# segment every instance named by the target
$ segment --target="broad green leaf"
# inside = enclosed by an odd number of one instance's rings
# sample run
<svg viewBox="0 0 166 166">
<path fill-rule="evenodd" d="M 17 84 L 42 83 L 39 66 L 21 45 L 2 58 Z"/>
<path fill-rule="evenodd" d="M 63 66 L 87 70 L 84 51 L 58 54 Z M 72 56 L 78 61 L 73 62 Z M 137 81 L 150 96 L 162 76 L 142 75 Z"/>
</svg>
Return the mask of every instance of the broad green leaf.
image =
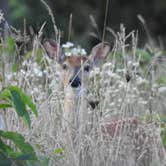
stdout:
<svg viewBox="0 0 166 166">
<path fill-rule="evenodd" d="M 34 158 L 32 154 L 27 154 L 21 153 L 19 154 L 15 157 L 17 160 L 36 160 L 36 158 Z M 32 158 L 33 158 L 34 159 L 32 159 Z"/>
<path fill-rule="evenodd" d="M 12 89 L 12 91 L 16 91 L 19 95 L 20 93 L 20 96 L 25 105 L 27 105 L 36 116 L 37 116 L 37 113 L 36 106 L 32 101 L 30 97 L 24 93 L 21 89 L 16 86 L 12 86 L 9 88 L 11 92 Z"/>
<path fill-rule="evenodd" d="M 6 145 L 0 138 L 0 151 L 6 152 L 7 155 L 13 152 L 12 148 L 8 145 Z M 1 132 L 1 131 L 0 130 L 0 132 Z"/>
<path fill-rule="evenodd" d="M 12 161 L 10 160 L 9 159 L 7 155 L 5 154 L 3 154 L 5 153 L 0 150 L 0 165 L 3 166 L 11 166 L 12 165 Z"/>
<path fill-rule="evenodd" d="M 16 147 L 20 149 L 21 153 L 20 152 L 16 153 L 16 152 L 12 154 L 16 156 L 15 157 L 19 158 L 23 157 L 21 158 L 25 158 L 25 156 L 32 160 L 36 160 L 37 158 L 34 150 L 32 146 L 28 143 L 27 143 L 22 135 L 14 132 L 11 132 L 7 131 L 9 132 L 0 131 L 0 137 L 4 137 L 3 138 L 11 140 L 16 146 Z M 10 147 L 9 150 L 11 150 Z"/>
<path fill-rule="evenodd" d="M 10 91 L 13 103 L 17 112 L 19 116 L 23 117 L 23 116 L 26 111 L 26 107 L 24 103 L 21 98 L 20 94 L 18 93 L 16 93 L 18 92 L 11 89 Z"/>
<path fill-rule="evenodd" d="M 23 118 L 24 120 L 28 125 L 29 127 L 30 125 L 30 119 L 28 111 L 26 110 L 26 106 L 22 99 L 20 94 L 17 90 L 17 88 L 15 88 L 12 86 L 7 88 L 1 92 L 1 98 L 7 101 L 8 103 L 6 104 L 12 104 L 16 111 L 18 115 L 19 116 Z"/>
<path fill-rule="evenodd" d="M 17 113 L 19 116 L 23 117 L 24 120 L 28 125 L 30 128 L 30 122 L 31 124 L 29 114 L 27 110 L 26 111 L 26 106 L 21 97 L 20 93 L 19 93 L 13 89 L 11 88 L 10 90 L 12 98 L 13 103 Z"/>
<path fill-rule="evenodd" d="M 30 124 L 31 124 L 29 112 L 27 111 L 27 107 L 29 107 L 33 113 L 37 116 L 37 112 L 35 104 L 34 104 L 29 96 L 24 93 L 21 89 L 16 86 L 9 86 L 9 87 L 3 90 L 0 95 L 0 99 L 2 99 L 6 101 L 8 103 L 3 103 L 8 105 L 4 105 L 0 106 L 0 108 L 2 107 L 6 107 L 11 105 L 12 106 L 14 107 L 18 115 L 19 116 L 23 118 L 23 119 L 30 128 Z"/>
<path fill-rule="evenodd" d="M 20 92 L 20 93 L 25 104 L 27 104 L 27 105 L 36 116 L 38 115 L 36 108 L 36 106 L 32 101 L 30 97 L 23 92 Z"/>
</svg>

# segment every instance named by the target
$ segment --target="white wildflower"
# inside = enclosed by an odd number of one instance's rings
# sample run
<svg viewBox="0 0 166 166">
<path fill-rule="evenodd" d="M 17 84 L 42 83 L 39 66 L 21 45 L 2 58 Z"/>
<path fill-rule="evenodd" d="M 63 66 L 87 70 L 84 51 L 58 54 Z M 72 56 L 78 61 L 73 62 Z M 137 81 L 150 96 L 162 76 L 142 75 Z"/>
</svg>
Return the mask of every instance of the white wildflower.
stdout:
<svg viewBox="0 0 166 166">
<path fill-rule="evenodd" d="M 11 80 L 13 76 L 11 73 L 9 74 L 7 74 L 6 77 L 8 80 Z"/>
<path fill-rule="evenodd" d="M 134 63 L 133 64 L 134 67 L 139 67 L 139 62 L 136 62 Z"/>
<path fill-rule="evenodd" d="M 121 103 L 122 101 L 121 97 L 120 99 L 119 97 L 118 102 Z"/>
<path fill-rule="evenodd" d="M 70 48 L 74 46 L 74 44 L 70 42 L 66 42 L 68 43 L 62 45 L 62 48 Z"/>
<path fill-rule="evenodd" d="M 118 88 L 120 88 L 120 89 L 125 87 L 125 82 L 121 81 L 117 82 L 119 83 Z"/>
<path fill-rule="evenodd" d="M 128 61 L 127 64 L 127 66 L 132 66 L 133 62 L 132 61 Z"/>
<path fill-rule="evenodd" d="M 110 62 L 105 63 L 102 67 L 102 70 L 113 70 L 115 66 Z"/>
<path fill-rule="evenodd" d="M 65 52 L 65 56 L 71 56 L 73 54 L 70 52 Z"/>
<path fill-rule="evenodd" d="M 98 67 L 94 68 L 95 69 L 91 70 L 89 77 L 93 77 L 97 75 L 98 74 L 100 74 L 100 68 L 96 68 Z"/>
<path fill-rule="evenodd" d="M 144 105 L 148 104 L 148 101 L 142 100 L 141 101 L 140 99 L 139 104 Z"/>
<path fill-rule="evenodd" d="M 161 86 L 158 90 L 159 94 L 165 94 L 166 96 L 166 86 L 162 87 Z"/>
<path fill-rule="evenodd" d="M 72 54 L 76 56 L 79 55 L 86 55 L 87 54 L 85 50 L 86 49 L 78 48 L 73 48 L 71 51 Z"/>
<path fill-rule="evenodd" d="M 28 66 L 28 62 L 25 60 L 24 62 L 23 60 L 22 66 Z"/>
<path fill-rule="evenodd" d="M 85 55 L 88 53 L 84 50 L 86 49 L 81 48 L 80 46 L 76 47 L 74 47 L 74 44 L 70 42 L 66 42 L 68 43 L 62 45 L 62 48 L 64 48 L 65 54 L 67 56 L 71 56 L 72 55 L 76 56 L 81 55 Z"/>
<path fill-rule="evenodd" d="M 20 72 L 21 74 L 25 75 L 26 74 L 25 70 L 21 69 Z"/>
<path fill-rule="evenodd" d="M 42 71 L 38 68 L 37 67 L 33 69 L 34 74 L 39 77 L 42 77 L 43 75 Z"/>
<path fill-rule="evenodd" d="M 4 22 L 4 15 L 0 9 L 0 24 L 3 20 Z"/>
<path fill-rule="evenodd" d="M 35 68 L 39 67 L 38 66 L 38 65 L 35 61 L 33 64 L 34 69 Z"/>
<path fill-rule="evenodd" d="M 71 51 L 72 54 L 74 55 L 78 55 L 79 53 L 79 49 L 77 48 L 73 48 Z"/>
<path fill-rule="evenodd" d="M 146 83 L 147 85 L 148 81 L 146 79 L 139 77 L 137 77 L 137 85 L 145 84 Z"/>
<path fill-rule="evenodd" d="M 48 74 L 48 70 L 46 69 L 44 70 L 43 71 L 44 74 Z"/>
<path fill-rule="evenodd" d="M 38 93 L 39 91 L 40 90 L 36 87 L 33 88 L 33 93 Z"/>
<path fill-rule="evenodd" d="M 88 53 L 84 50 L 86 49 L 81 49 L 80 53 L 82 54 L 80 55 L 86 55 Z"/>
<path fill-rule="evenodd" d="M 109 104 L 110 107 L 114 107 L 115 105 L 115 103 L 113 102 Z"/>
</svg>

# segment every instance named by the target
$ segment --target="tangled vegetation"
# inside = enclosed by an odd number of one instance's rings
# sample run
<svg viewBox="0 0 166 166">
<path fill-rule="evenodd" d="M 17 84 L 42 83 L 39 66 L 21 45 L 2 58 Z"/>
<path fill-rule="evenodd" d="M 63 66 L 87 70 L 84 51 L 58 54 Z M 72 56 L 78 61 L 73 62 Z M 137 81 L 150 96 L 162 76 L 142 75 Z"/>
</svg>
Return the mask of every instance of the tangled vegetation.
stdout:
<svg viewBox="0 0 166 166">
<path fill-rule="evenodd" d="M 74 166 L 71 164 L 79 165 L 79 153 L 76 151 L 70 151 L 65 144 L 64 134 L 62 130 L 62 114 L 64 107 L 63 101 L 64 97 L 63 87 L 61 81 L 61 70 L 59 65 L 56 61 L 49 58 L 42 44 L 42 34 L 44 30 L 45 22 L 41 27 L 37 35 L 32 37 L 26 33 L 26 28 L 23 33 L 6 24 L 5 28 L 0 30 L 2 33 L 0 47 L 0 88 L 1 94 L 0 102 L 1 116 L 4 121 L 4 125 L 1 129 L 0 134 L 0 160 L 5 162 L 6 165 L 43 165 Z M 106 60 L 105 64 L 97 68 L 94 68 L 90 73 L 88 92 L 86 99 L 90 103 L 87 108 L 87 112 L 94 111 L 99 118 L 101 112 L 105 117 L 118 118 L 124 118 L 137 117 L 143 125 L 144 132 L 149 134 L 156 139 L 156 144 L 152 144 L 149 148 L 152 156 L 150 166 L 157 165 L 162 166 L 166 164 L 166 156 L 165 152 L 166 140 L 166 112 L 166 52 L 162 48 L 158 48 L 151 39 L 143 48 L 138 48 L 137 44 L 138 40 L 138 35 L 134 31 L 128 34 L 125 33 L 125 27 L 121 25 L 119 33 L 113 33 L 115 39 L 114 46 Z M 92 163 L 94 166 L 103 165 L 122 165 L 126 166 L 131 165 L 136 165 L 141 166 L 141 158 L 144 154 L 146 150 L 146 146 L 142 145 L 142 151 L 136 160 L 133 151 L 133 142 L 124 133 L 117 138 L 119 139 L 112 139 L 109 144 L 100 138 L 96 138 L 93 134 L 86 138 L 86 143 L 81 141 L 80 146 L 84 147 L 87 142 L 91 153 Z M 72 52 L 86 54 L 86 51 L 79 46 L 75 47 L 73 43 L 67 43 L 63 45 L 67 57 Z M 0 23 L 4 23 L 3 13 L 0 13 Z M 101 123 L 102 119 L 93 123 Z M 72 161 L 73 157 L 76 160 Z"/>
</svg>

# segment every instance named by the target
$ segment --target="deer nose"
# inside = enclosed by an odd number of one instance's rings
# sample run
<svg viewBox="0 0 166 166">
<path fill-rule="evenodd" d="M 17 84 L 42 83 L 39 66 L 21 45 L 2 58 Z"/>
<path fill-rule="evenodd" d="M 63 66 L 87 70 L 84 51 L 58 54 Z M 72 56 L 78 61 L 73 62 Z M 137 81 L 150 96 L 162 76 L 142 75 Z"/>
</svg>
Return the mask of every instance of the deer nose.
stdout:
<svg viewBox="0 0 166 166">
<path fill-rule="evenodd" d="M 76 88 L 80 86 L 81 85 L 81 81 L 79 77 L 77 75 L 75 78 L 70 80 L 71 86 L 71 87 Z"/>
</svg>

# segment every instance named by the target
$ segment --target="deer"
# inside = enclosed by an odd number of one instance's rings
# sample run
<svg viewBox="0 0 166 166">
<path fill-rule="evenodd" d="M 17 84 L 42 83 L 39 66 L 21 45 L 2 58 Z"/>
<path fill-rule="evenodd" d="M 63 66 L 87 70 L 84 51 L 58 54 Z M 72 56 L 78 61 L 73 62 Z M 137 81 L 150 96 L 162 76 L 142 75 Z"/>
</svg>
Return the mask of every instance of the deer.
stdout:
<svg viewBox="0 0 166 166">
<path fill-rule="evenodd" d="M 82 140 L 84 143 L 84 137 L 89 136 L 92 128 L 90 124 L 90 119 L 87 110 L 87 102 L 86 98 L 88 86 L 88 81 L 90 70 L 95 67 L 102 65 L 108 56 L 110 52 L 111 47 L 108 42 L 102 42 L 98 44 L 93 47 L 89 56 L 84 56 L 80 55 L 74 56 L 75 55 L 66 56 L 60 44 L 55 41 L 51 39 L 46 39 L 43 43 L 45 49 L 49 57 L 56 60 L 56 61 L 61 67 L 61 76 L 63 84 L 64 90 L 64 105 L 62 122 L 62 126 L 63 130 L 66 134 L 66 144 L 71 145 L 70 149 L 79 149 L 78 146 Z M 142 128 L 138 127 L 140 122 L 139 122 L 138 118 L 134 117 L 127 119 L 122 119 L 122 118 L 111 120 L 106 122 L 102 121 L 98 126 L 94 135 L 98 135 L 98 131 L 101 131 L 102 138 L 107 144 L 111 141 L 118 137 L 121 133 L 125 132 L 126 126 L 133 129 L 128 131 L 132 136 L 137 139 L 136 148 L 140 145 L 145 143 L 146 135 Z M 88 160 L 83 164 L 80 163 L 83 159 L 79 160 L 76 165 L 85 165 L 89 166 L 93 164 L 92 163 L 90 155 L 87 151 L 83 154 L 86 156 L 84 160 Z M 150 152 L 148 151 L 148 156 L 144 157 L 142 164 L 148 166 L 151 160 L 152 155 L 149 155 Z"/>
</svg>

